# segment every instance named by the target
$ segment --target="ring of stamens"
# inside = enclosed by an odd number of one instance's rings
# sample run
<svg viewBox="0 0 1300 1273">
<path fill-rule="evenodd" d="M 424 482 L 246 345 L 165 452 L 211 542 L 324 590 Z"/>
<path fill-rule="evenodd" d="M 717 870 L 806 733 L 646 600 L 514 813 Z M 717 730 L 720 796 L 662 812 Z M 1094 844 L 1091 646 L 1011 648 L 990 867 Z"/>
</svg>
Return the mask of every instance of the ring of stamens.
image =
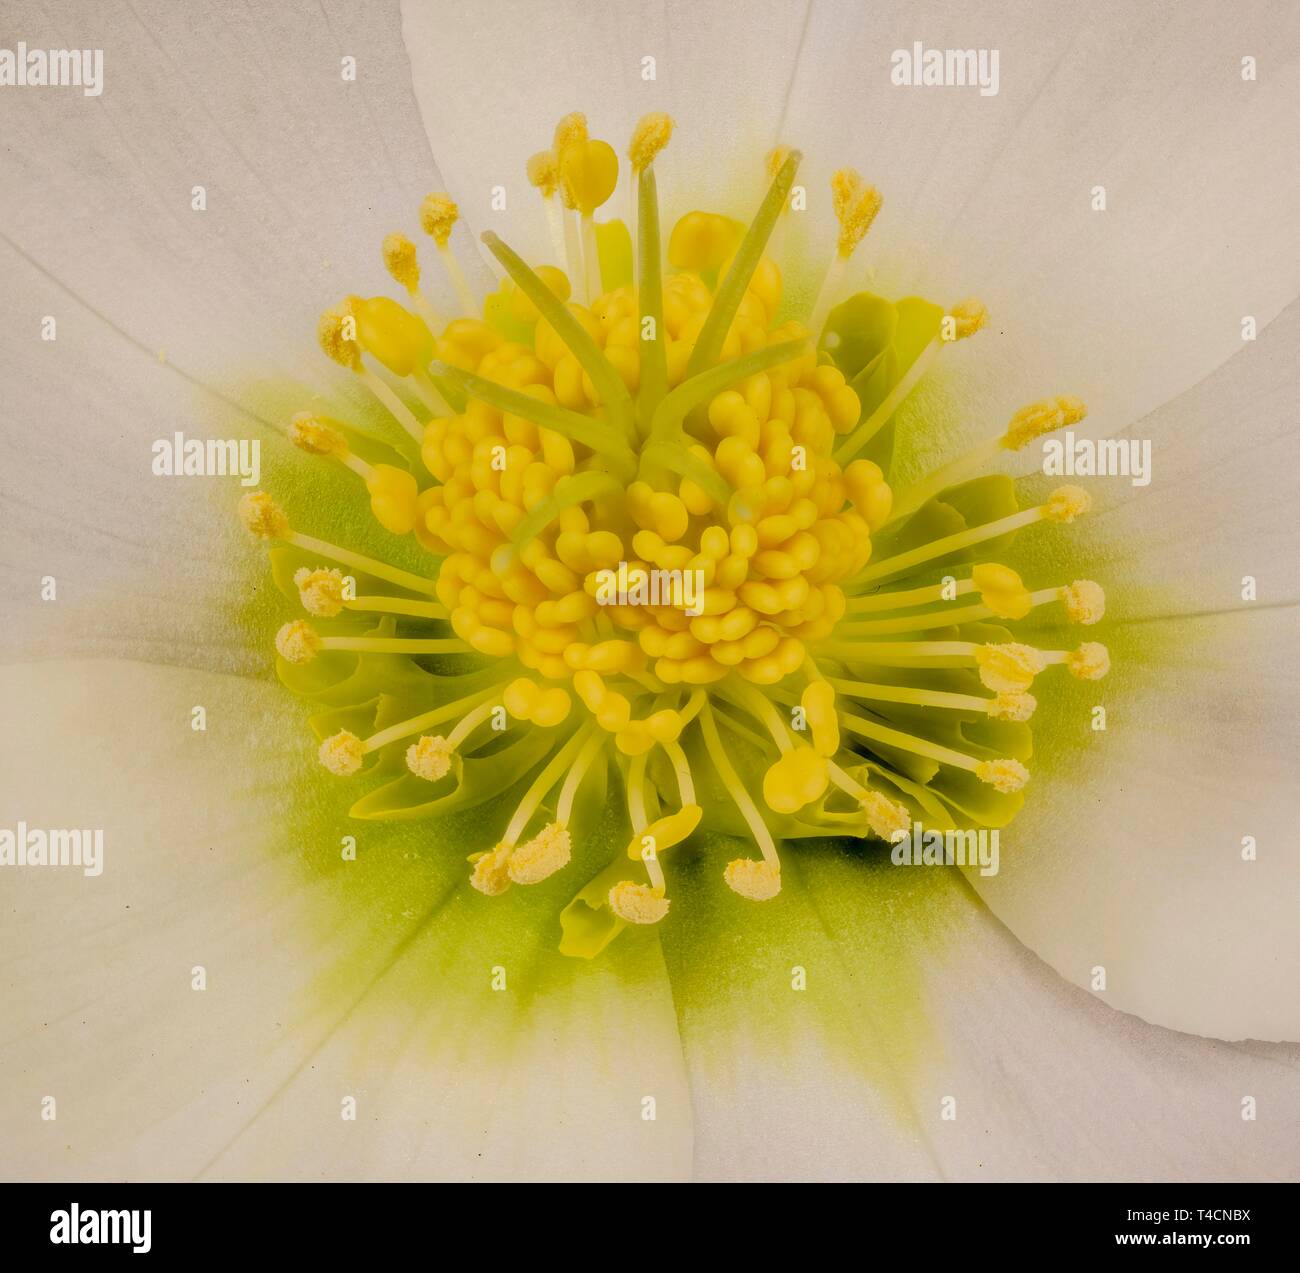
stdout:
<svg viewBox="0 0 1300 1273">
<path fill-rule="evenodd" d="M 441 789 L 484 744 L 489 720 L 554 739 L 524 781 L 524 793 L 494 846 L 471 856 L 471 885 L 488 896 L 551 879 L 580 853 L 580 790 L 597 767 L 616 766 L 626 795 L 634 871 L 616 861 L 571 903 L 608 916 L 601 936 L 568 941 L 572 953 L 592 954 L 622 926 L 659 923 L 671 910 L 661 850 L 681 844 L 711 815 L 697 801 L 697 766 L 709 768 L 758 852 L 728 861 L 722 875 L 737 895 L 763 901 L 781 892 L 781 819 L 887 839 L 909 822 L 905 782 L 892 783 L 889 756 L 903 754 L 1014 797 L 1030 777 L 1019 756 L 932 738 L 916 720 L 993 722 L 1016 747 L 1038 702 L 1028 689 L 1053 665 L 1094 680 L 1110 667 L 1104 645 L 1045 651 L 986 631 L 1056 605 L 1070 622 L 1091 625 L 1104 616 L 1105 594 L 1091 579 L 1031 589 L 1007 565 L 977 558 L 983 546 L 1040 524 L 1067 526 L 1090 509 L 1083 489 L 1062 486 L 1041 503 L 897 549 L 892 546 L 913 513 L 1000 456 L 1084 416 L 1079 400 L 1061 396 L 1022 408 L 1003 431 L 900 493 L 864 455 L 946 343 L 976 334 L 987 318 L 978 300 L 960 301 L 914 360 L 872 404 L 814 342 L 852 256 L 881 210 L 881 195 L 849 168 L 835 173 L 831 195 L 841 232 L 808 328 L 783 316 L 781 274 L 771 254 L 801 157 L 784 148 L 770 156 L 768 193 L 747 229 L 711 213 L 688 213 L 670 234 L 665 273 L 654 170 L 673 131 L 668 116 L 647 116 L 629 146 L 633 275 L 610 280 L 609 226 L 593 219 L 617 184 L 618 158 L 577 113 L 560 122 L 551 147 L 529 160 L 528 177 L 541 196 L 559 267 L 531 266 L 494 234 L 482 238 L 506 279 L 480 306 L 450 246 L 460 212 L 448 194 L 430 194 L 418 212 L 462 313 L 446 321 L 423 290 L 416 244 L 398 232 L 383 241 L 383 262 L 416 311 L 385 298 L 348 297 L 320 317 L 321 348 L 362 382 L 419 452 L 421 473 L 355 455 L 341 422 L 302 412 L 287 427 L 300 450 L 348 468 L 364 483 L 374 518 L 391 535 L 413 535 L 429 556 L 425 574 L 298 532 L 264 492 L 245 495 L 240 513 L 248 529 L 309 559 L 292 577 L 304 613 L 278 630 L 276 652 L 289 665 L 331 657 L 462 657 L 484 670 L 483 688 L 363 736 L 342 729 L 320 742 L 320 763 L 346 777 L 387 747 L 401 749 L 409 776 Z M 734 758 L 757 753 L 764 770 L 750 782 Z M 345 568 L 378 582 L 358 596 Z"/>
</svg>

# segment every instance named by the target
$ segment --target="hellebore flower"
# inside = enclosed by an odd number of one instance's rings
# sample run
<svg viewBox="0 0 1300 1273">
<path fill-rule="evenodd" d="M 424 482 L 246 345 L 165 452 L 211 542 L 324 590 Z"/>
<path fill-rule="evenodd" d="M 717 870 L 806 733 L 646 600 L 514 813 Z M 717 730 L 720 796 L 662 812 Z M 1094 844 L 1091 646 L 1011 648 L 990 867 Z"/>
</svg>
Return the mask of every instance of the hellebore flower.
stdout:
<svg viewBox="0 0 1300 1273">
<path fill-rule="evenodd" d="M 199 80 L 148 52 L 134 16 L 95 14 L 107 75 L 100 113 L 48 126 L 46 100 L 4 99 L 29 166 L 0 196 L 6 281 L 59 330 L 49 349 L 6 329 L 2 354 L 15 404 L 4 487 L 9 591 L 33 598 L 8 638 L 5 808 L 29 827 L 102 827 L 104 871 L 6 870 L 4 1139 L 26 1176 L 704 1178 L 1293 1175 L 1297 1055 L 1294 805 L 1296 559 L 1286 491 L 1295 403 L 1296 257 L 1295 74 L 1246 82 L 1205 14 L 1119 18 L 1105 36 L 1052 15 L 989 11 L 1003 70 L 997 97 L 892 86 L 887 53 L 915 38 L 905 7 L 673 6 L 656 18 L 589 6 L 411 5 L 317 19 L 297 11 L 195 33 L 169 12 L 157 40 L 205 60 Z M 149 441 L 186 431 L 263 441 L 258 487 L 150 476 Z M 1150 442 L 1151 483 L 1033 473 L 1044 439 L 1063 434 Z M 888 842 L 913 824 L 1000 833 L 999 872 L 895 868 Z M 1115 95 L 1112 67 L 1148 35 L 1163 48 L 1161 91 Z"/>
</svg>

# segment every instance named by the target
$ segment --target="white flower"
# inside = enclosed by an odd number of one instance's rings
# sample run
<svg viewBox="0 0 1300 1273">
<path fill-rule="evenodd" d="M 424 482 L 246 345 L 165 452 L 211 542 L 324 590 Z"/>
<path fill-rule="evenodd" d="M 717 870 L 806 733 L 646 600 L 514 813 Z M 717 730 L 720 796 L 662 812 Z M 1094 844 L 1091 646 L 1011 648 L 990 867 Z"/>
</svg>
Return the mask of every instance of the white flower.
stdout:
<svg viewBox="0 0 1300 1273">
<path fill-rule="evenodd" d="M 0 118 L 22 159 L 0 192 L 4 294 L 19 298 L 0 337 L 6 386 L 5 585 L 18 613 L 4 635 L 6 728 L 0 746 L 6 824 L 103 827 L 104 875 L 4 868 L 2 1137 L 26 1177 L 1128 1178 L 1295 1174 L 1297 1049 L 1298 1038 L 1295 819 L 1297 554 L 1288 491 L 1297 389 L 1296 82 L 1268 62 L 1271 22 L 1192 8 L 1153 37 L 1139 14 L 1102 29 L 1058 11 L 980 10 L 981 42 L 1001 50 L 1001 91 L 892 88 L 888 54 L 920 37 L 908 9 L 748 4 L 633 9 L 572 4 L 372 7 L 339 23 L 194 31 L 178 15 L 165 62 L 135 20 L 78 12 L 76 45 L 105 48 L 105 94 L 95 102 L 10 90 Z M 1099 484 L 1084 565 L 1106 582 L 1108 641 L 1124 650 L 1107 682 L 1070 682 L 1078 734 L 1036 731 L 1034 796 L 1003 836 L 1000 875 L 963 882 L 951 871 L 892 872 L 826 846 L 787 856 L 780 897 L 757 906 L 683 867 L 671 919 L 581 964 L 555 955 L 551 882 L 485 899 L 466 888 L 463 856 L 386 854 L 384 825 L 349 821 L 303 743 L 301 722 L 251 641 L 242 581 L 253 555 L 230 522 L 231 482 L 151 477 L 149 446 L 173 433 L 255 436 L 289 484 L 313 462 L 274 447 L 281 420 L 317 404 L 282 387 L 286 372 L 364 412 L 351 377 L 327 383 L 310 325 L 345 290 L 386 285 L 377 245 L 435 188 L 454 190 L 466 222 L 544 257 L 548 228 L 521 174 L 558 116 L 580 106 L 603 137 L 624 138 L 646 110 L 670 109 L 678 124 L 660 194 L 673 213 L 701 205 L 748 217 L 773 143 L 801 142 L 810 192 L 844 162 L 859 166 L 887 197 L 855 270 L 887 294 L 980 292 L 995 320 L 926 396 L 927 431 L 901 458 L 919 474 L 987 435 L 1021 405 L 1066 387 L 1090 403 L 1081 435 L 1152 440 L 1152 485 Z M 829 213 L 815 198 L 787 245 L 813 267 L 834 240 Z M 451 242 L 473 286 L 491 278 L 461 229 Z M 1240 79 L 1237 48 L 1262 56 L 1258 83 Z M 243 373 L 257 357 L 281 379 L 265 385 Z M 27 42 L 61 43 L 33 13 Z M 42 344 L 35 315 L 57 319 L 57 340 Z"/>
</svg>

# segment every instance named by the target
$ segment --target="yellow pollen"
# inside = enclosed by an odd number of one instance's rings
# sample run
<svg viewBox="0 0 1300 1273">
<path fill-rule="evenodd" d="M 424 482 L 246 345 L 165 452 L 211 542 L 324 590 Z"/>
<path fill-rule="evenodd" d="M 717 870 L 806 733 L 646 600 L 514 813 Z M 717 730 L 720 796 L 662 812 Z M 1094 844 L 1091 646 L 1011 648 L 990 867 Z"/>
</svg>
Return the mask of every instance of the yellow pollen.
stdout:
<svg viewBox="0 0 1300 1273">
<path fill-rule="evenodd" d="M 246 528 L 260 539 L 283 539 L 290 531 L 289 521 L 280 507 L 267 493 L 255 491 L 244 495 L 241 499 L 238 507 L 239 517 Z"/>
<path fill-rule="evenodd" d="M 293 620 L 283 625 L 276 634 L 275 645 L 278 652 L 286 661 L 295 664 L 306 664 L 314 659 L 320 647 L 320 637 L 305 620 Z"/>
<path fill-rule="evenodd" d="M 981 646 L 974 652 L 982 683 L 995 693 L 1024 691 L 1031 685 L 1036 675 L 1044 669 L 1045 663 L 1039 651 L 1025 644 L 1014 642 Z"/>
<path fill-rule="evenodd" d="M 890 842 L 900 832 L 907 832 L 910 827 L 911 818 L 909 812 L 900 804 L 891 800 L 880 792 L 873 790 L 867 790 L 860 799 L 860 806 L 865 814 L 870 828 L 878 837 Z"/>
<path fill-rule="evenodd" d="M 1089 642 L 1081 644 L 1077 650 L 1069 654 L 1066 661 L 1069 672 L 1078 679 L 1097 680 L 1102 678 L 1109 672 L 1110 660 L 1107 648 L 1099 643 Z"/>
<path fill-rule="evenodd" d="M 959 340 L 971 336 L 983 328 L 987 322 L 988 312 L 983 302 L 977 298 L 971 297 L 958 302 L 949 311 L 948 316 L 955 320 L 953 338 Z"/>
<path fill-rule="evenodd" d="M 1077 423 L 1086 416 L 1086 406 L 1079 398 L 1071 396 L 1058 396 L 1030 404 L 1018 410 L 1009 422 L 1000 444 L 1003 449 L 1018 451 L 1036 439 L 1061 428 Z"/>
<path fill-rule="evenodd" d="M 394 697 L 355 704 L 317 753 L 331 773 L 383 783 L 357 810 L 389 805 L 395 752 L 403 816 L 438 814 L 437 792 L 507 791 L 524 773 L 525 794 L 468 859 L 470 887 L 489 896 L 545 881 L 583 858 L 572 842 L 597 800 L 631 840 L 613 863 L 586 865 L 560 920 L 562 953 L 593 956 L 628 924 L 657 924 L 670 912 L 664 853 L 700 834 L 748 830 L 752 857 L 719 860 L 728 889 L 757 902 L 781 893 L 781 848 L 806 836 L 851 834 L 892 843 L 922 815 L 1005 823 L 1029 777 L 1030 732 L 960 723 L 1030 721 L 1035 678 L 1107 674 L 1105 646 L 1039 649 L 977 624 L 1016 624 L 1040 606 L 1062 623 L 1096 624 L 1106 612 L 1100 585 L 1063 574 L 1032 592 L 1014 568 L 979 557 L 1022 530 L 1043 537 L 1056 561 L 1066 545 L 1041 522 L 1069 523 L 1091 508 L 1087 479 L 988 520 L 924 518 L 894 531 L 931 499 L 1001 477 L 1009 452 L 1085 417 L 1079 399 L 1057 395 L 1021 408 L 1003 428 L 895 490 L 886 454 L 864 458 L 881 428 L 924 429 L 927 410 L 899 412 L 945 341 L 969 337 L 989 322 L 984 303 L 970 296 L 949 307 L 858 292 L 845 303 L 850 258 L 882 207 L 880 193 L 847 167 L 830 181 L 839 238 L 806 318 L 787 321 L 782 269 L 797 151 L 779 145 L 766 158 L 770 186 L 751 222 L 698 210 L 661 224 L 657 185 L 676 123 L 662 112 L 641 117 L 622 157 L 574 111 L 556 125 L 552 146 L 527 160 L 555 265 L 528 262 L 493 233 L 482 238 L 505 277 L 485 300 L 472 293 L 449 242 L 460 212 L 448 193 L 428 194 L 418 213 L 458 299 L 458 317 L 446 322 L 423 295 L 417 245 L 400 232 L 383 238 L 382 263 L 407 294 L 344 297 L 319 317 L 318 341 L 408 436 L 386 450 L 314 396 L 286 424 L 293 444 L 351 470 L 357 511 L 398 537 L 406 568 L 302 532 L 264 491 L 244 494 L 239 515 L 252 534 L 295 550 L 270 554 L 276 583 L 291 575 L 301 606 L 274 636 L 284 682 L 313 698 L 330 663 L 356 664 L 356 686 L 395 684 Z M 973 777 L 1012 797 L 973 813 L 954 804 Z M 327 491 L 303 492 L 294 518 L 337 520 Z M 487 742 L 488 721 L 530 739 L 530 760 Z M 897 345 L 884 384 L 862 373 L 881 340 Z M 592 215 L 616 193 L 628 197 L 620 225 Z M 437 704 L 401 689 L 428 681 Z M 318 676 L 290 672 L 316 658 Z M 905 333 L 908 305 L 922 327 Z"/>
<path fill-rule="evenodd" d="M 628 881 L 620 881 L 610 889 L 607 900 L 612 912 L 626 922 L 634 924 L 651 924 L 659 922 L 667 915 L 670 903 L 668 899 L 649 886 Z"/>
<path fill-rule="evenodd" d="M 540 151 L 531 156 L 527 162 L 526 171 L 529 182 L 540 191 L 545 198 L 550 198 L 555 194 L 560 182 L 559 162 L 552 151 Z"/>
<path fill-rule="evenodd" d="M 1092 497 L 1082 488 L 1072 484 L 1055 489 L 1043 507 L 1043 517 L 1049 521 L 1066 524 L 1087 513 L 1092 505 Z"/>
<path fill-rule="evenodd" d="M 991 718 L 1021 722 L 1028 720 L 1034 713 L 1037 703 L 1033 695 L 1025 692 L 1003 691 L 998 693 L 989 706 L 988 713 Z"/>
<path fill-rule="evenodd" d="M 675 122 L 669 115 L 662 113 L 651 113 L 642 117 L 637 125 L 628 149 L 628 156 L 634 172 L 640 174 L 669 143 Z"/>
<path fill-rule="evenodd" d="M 440 248 L 446 246 L 453 228 L 459 217 L 459 208 L 447 192 L 434 192 L 426 196 L 420 205 L 419 217 L 422 228 L 435 242 Z"/>
<path fill-rule="evenodd" d="M 355 734 L 345 730 L 333 735 L 323 741 L 318 750 L 318 757 L 322 765 L 332 773 L 339 776 L 350 776 L 360 769 L 365 755 L 363 743 Z"/>
<path fill-rule="evenodd" d="M 391 277 L 409 292 L 413 292 L 419 287 L 420 273 L 415 245 L 410 239 L 397 232 L 386 235 L 382 245 L 382 253 L 384 265 Z"/>
<path fill-rule="evenodd" d="M 589 135 L 587 118 L 584 113 L 576 111 L 564 115 L 557 124 L 553 136 L 553 151 L 558 154 L 571 144 L 586 141 Z"/>
<path fill-rule="evenodd" d="M 565 154 L 575 147 L 585 145 L 589 138 L 587 118 L 582 112 L 572 112 L 563 116 L 556 126 L 553 138 L 553 153 L 555 157 L 557 178 L 562 199 L 566 208 L 573 209 L 578 207 L 575 194 L 564 172 Z"/>
<path fill-rule="evenodd" d="M 870 228 L 882 205 L 882 197 L 875 187 L 865 184 L 860 174 L 851 169 L 840 169 L 833 175 L 831 184 L 834 213 L 840 224 L 837 248 L 840 257 L 849 257 Z"/>
<path fill-rule="evenodd" d="M 769 900 L 779 894 L 781 887 L 780 869 L 765 859 L 741 859 L 732 860 L 724 870 L 724 880 L 733 891 L 746 898 L 757 901 Z"/>
<path fill-rule="evenodd" d="M 470 880 L 471 886 L 479 892 L 488 896 L 495 896 L 504 893 L 510 886 L 509 861 L 513 851 L 512 846 L 501 842 L 492 850 L 471 855 L 470 860 L 474 867 Z"/>
<path fill-rule="evenodd" d="M 344 577 L 341 571 L 335 568 L 321 568 L 313 569 L 303 566 L 294 573 L 294 582 L 299 592 L 300 602 L 308 612 L 319 617 L 333 618 L 343 609 L 343 585 Z"/>
<path fill-rule="evenodd" d="M 532 839 L 516 849 L 509 859 L 508 872 L 511 880 L 523 886 L 538 883 L 557 872 L 567 865 L 571 857 L 571 836 L 567 828 L 559 823 L 551 823 Z"/>
<path fill-rule="evenodd" d="M 779 145 L 769 151 L 765 158 L 765 168 L 769 182 L 773 181 L 784 165 L 791 152 L 791 147 L 783 145 Z"/>
<path fill-rule="evenodd" d="M 1105 614 L 1105 594 L 1101 586 L 1094 581 L 1078 580 L 1062 589 L 1062 595 L 1070 621 L 1086 625 L 1096 624 Z"/>
<path fill-rule="evenodd" d="M 977 779 L 992 786 L 1000 793 L 1010 794 L 1021 790 L 1029 779 L 1029 772 L 1021 762 L 1013 759 L 999 759 L 980 762 L 975 771 Z"/>
<path fill-rule="evenodd" d="M 445 737 L 439 736 L 421 736 L 417 742 L 408 746 L 405 755 L 406 763 L 409 771 L 419 777 L 431 782 L 439 780 L 450 771 L 453 748 Z"/>
<path fill-rule="evenodd" d="M 320 346 L 327 356 L 340 365 L 352 371 L 362 370 L 361 351 L 355 340 L 355 317 L 350 303 L 346 301 L 323 311 L 318 321 L 317 336 Z"/>
<path fill-rule="evenodd" d="M 299 412 L 292 417 L 289 428 L 290 438 L 294 445 L 311 454 L 344 456 L 349 452 L 346 440 L 340 432 L 309 412 Z"/>
</svg>

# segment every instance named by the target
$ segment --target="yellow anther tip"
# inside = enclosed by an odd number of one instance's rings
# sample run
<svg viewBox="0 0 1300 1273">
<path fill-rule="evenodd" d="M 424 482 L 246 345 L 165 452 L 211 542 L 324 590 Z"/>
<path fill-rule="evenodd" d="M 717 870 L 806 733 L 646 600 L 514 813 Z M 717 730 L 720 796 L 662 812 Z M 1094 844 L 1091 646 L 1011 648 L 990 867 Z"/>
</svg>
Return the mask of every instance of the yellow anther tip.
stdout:
<svg viewBox="0 0 1300 1273">
<path fill-rule="evenodd" d="M 480 893 L 489 896 L 495 896 L 505 892 L 510 887 L 509 862 L 512 852 L 512 846 L 502 843 L 491 850 L 472 856 L 473 869 L 470 880 L 471 886 Z"/>
<path fill-rule="evenodd" d="M 529 885 L 541 882 L 567 865 L 571 857 L 571 837 L 567 828 L 558 823 L 550 823 L 537 836 L 515 850 L 509 859 L 508 872 L 511 880 L 522 885 Z"/>
<path fill-rule="evenodd" d="M 420 205 L 419 216 L 422 229 L 441 247 L 446 245 L 452 230 L 459 217 L 459 207 L 446 192 L 433 192 L 426 196 Z"/>
<path fill-rule="evenodd" d="M 289 521 L 280 506 L 265 492 L 255 491 L 244 495 L 239 503 L 239 515 L 242 522 L 249 531 L 260 538 L 282 538 L 289 533 Z"/>
<path fill-rule="evenodd" d="M 299 412 L 292 417 L 289 428 L 290 439 L 298 448 L 315 455 L 346 455 L 348 451 L 346 440 L 340 432 L 309 412 Z"/>
<path fill-rule="evenodd" d="M 860 806 L 866 816 L 870 828 L 878 837 L 891 842 L 898 833 L 909 831 L 911 818 L 907 809 L 878 791 L 868 790 L 860 801 Z"/>
<path fill-rule="evenodd" d="M 421 736 L 417 742 L 408 747 L 405 756 L 408 769 L 417 776 L 431 782 L 439 780 L 450 771 L 453 750 L 446 738 L 439 736 Z"/>
<path fill-rule="evenodd" d="M 1022 691 L 1004 691 L 998 693 L 990 703 L 988 709 L 988 715 L 994 719 L 1022 722 L 1030 719 L 1036 709 L 1037 703 L 1033 695 Z"/>
<path fill-rule="evenodd" d="M 1021 762 L 1013 759 L 998 759 L 980 762 L 975 772 L 980 781 L 993 786 L 999 793 L 1010 794 L 1021 790 L 1029 779 L 1029 772 Z"/>
<path fill-rule="evenodd" d="M 1107 648 L 1099 643 L 1090 642 L 1081 644 L 1077 650 L 1070 653 L 1067 659 L 1067 667 L 1070 673 L 1078 679 L 1097 680 L 1105 677 L 1110 669 L 1110 657 Z"/>
<path fill-rule="evenodd" d="M 1043 515 L 1047 520 L 1063 524 L 1067 524 L 1084 515 L 1092 508 L 1092 496 L 1082 488 L 1075 485 L 1067 485 L 1054 490 L 1043 507 Z"/>
<path fill-rule="evenodd" d="M 724 879 L 727 885 L 739 895 L 755 901 L 769 900 L 778 895 L 781 889 L 781 876 L 779 868 L 765 860 L 737 859 L 730 862 L 724 870 Z"/>
<path fill-rule="evenodd" d="M 659 922 L 667 915 L 670 905 L 669 900 L 650 887 L 630 881 L 620 881 L 610 889 L 607 900 L 612 912 L 626 922 L 636 924 L 651 924 Z"/>
<path fill-rule="evenodd" d="M 288 662 L 295 664 L 305 664 L 312 661 L 320 648 L 320 638 L 313 628 L 304 620 L 292 620 L 281 627 L 276 635 L 275 644 L 278 654 Z"/>
<path fill-rule="evenodd" d="M 876 188 L 865 183 L 860 175 L 854 169 L 840 169 L 833 175 L 831 183 L 833 208 L 840 227 L 837 247 L 841 256 L 849 256 L 869 230 L 883 203 L 882 197 Z"/>
<path fill-rule="evenodd" d="M 558 160 L 552 151 L 542 151 L 536 153 L 529 158 L 526 165 L 527 178 L 531 185 L 540 190 L 543 195 L 548 198 L 554 195 L 559 185 L 560 177 Z"/>
<path fill-rule="evenodd" d="M 562 152 L 565 147 L 576 142 L 586 141 L 589 135 L 587 118 L 583 112 L 575 111 L 564 115 L 557 124 L 553 136 L 553 148 L 556 153 Z"/>
<path fill-rule="evenodd" d="M 769 181 L 774 180 L 792 152 L 789 146 L 779 145 L 768 152 L 765 158 L 765 167 Z"/>
<path fill-rule="evenodd" d="M 319 617 L 330 618 L 335 616 L 343 609 L 343 574 L 337 569 L 318 568 L 314 570 L 304 566 L 295 571 L 294 582 L 298 590 L 301 603 L 308 612 Z"/>
<path fill-rule="evenodd" d="M 1086 405 L 1079 399 L 1071 396 L 1058 396 L 1030 404 L 1018 410 L 1011 419 L 1001 441 L 1002 448 L 1009 450 L 1020 450 L 1033 441 L 1061 428 L 1077 423 L 1087 415 Z"/>
<path fill-rule="evenodd" d="M 343 730 L 322 741 L 318 751 L 318 757 L 322 765 L 331 772 L 339 776 L 348 776 L 360 769 L 364 758 L 364 748 L 360 739 L 349 731 Z"/>
<path fill-rule="evenodd" d="M 416 247 L 410 239 L 399 233 L 391 233 L 383 239 L 382 250 L 384 265 L 391 277 L 409 291 L 418 287 L 420 276 Z"/>
<path fill-rule="evenodd" d="M 976 333 L 986 325 L 989 313 L 983 302 L 977 298 L 971 297 L 958 302 L 950 310 L 948 316 L 954 320 L 954 339 L 964 339 Z"/>
<path fill-rule="evenodd" d="M 1070 395 L 1063 395 L 1056 398 L 1056 404 L 1063 414 L 1066 426 L 1076 424 L 1087 416 L 1087 407 L 1081 399 Z"/>
<path fill-rule="evenodd" d="M 1025 691 L 1032 683 L 1034 678 L 1045 666 L 1041 654 L 1035 648 L 1019 643 L 1012 642 L 980 646 L 974 653 L 982 684 L 996 693 Z"/>
<path fill-rule="evenodd" d="M 672 117 L 664 113 L 655 112 L 643 116 L 636 126 L 628 150 L 628 156 L 634 171 L 638 173 L 644 171 L 669 142 L 675 125 Z"/>
<path fill-rule="evenodd" d="M 1104 590 L 1097 582 L 1086 580 L 1078 580 L 1063 588 L 1063 599 L 1069 620 L 1085 625 L 1096 624 L 1105 614 L 1105 597 Z"/>
<path fill-rule="evenodd" d="M 317 335 L 319 345 L 325 354 L 338 364 L 354 371 L 361 369 L 361 351 L 355 340 L 355 320 L 350 299 L 324 311 L 318 320 Z M 353 325 L 349 333 L 345 331 L 345 325 L 350 319 Z"/>
</svg>

